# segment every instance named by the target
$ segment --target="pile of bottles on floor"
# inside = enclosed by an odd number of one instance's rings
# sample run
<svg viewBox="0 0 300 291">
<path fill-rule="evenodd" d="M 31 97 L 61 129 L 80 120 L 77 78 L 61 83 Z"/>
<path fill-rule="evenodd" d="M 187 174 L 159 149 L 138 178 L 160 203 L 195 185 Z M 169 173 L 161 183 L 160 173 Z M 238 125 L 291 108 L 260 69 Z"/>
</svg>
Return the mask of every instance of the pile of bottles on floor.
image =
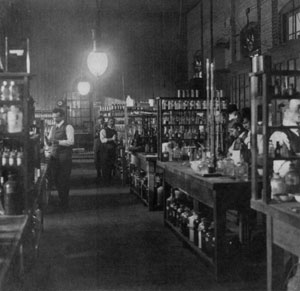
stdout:
<svg viewBox="0 0 300 291">
<path fill-rule="evenodd" d="M 171 188 L 170 195 L 166 200 L 166 218 L 174 227 L 178 228 L 178 231 L 189 240 L 191 244 L 198 248 L 208 256 L 214 259 L 215 241 L 215 231 L 212 210 L 199 202 L 199 210 L 193 210 L 193 202 L 190 197 L 186 195 L 180 190 L 175 188 Z M 237 234 L 227 229 L 226 233 L 225 244 L 226 256 L 231 257 L 237 254 L 240 250 L 241 245 Z"/>
<path fill-rule="evenodd" d="M 130 186 L 140 195 L 142 199 L 148 200 L 148 194 L 147 196 L 148 186 L 148 178 L 145 171 L 139 169 L 133 165 L 130 165 Z"/>
</svg>

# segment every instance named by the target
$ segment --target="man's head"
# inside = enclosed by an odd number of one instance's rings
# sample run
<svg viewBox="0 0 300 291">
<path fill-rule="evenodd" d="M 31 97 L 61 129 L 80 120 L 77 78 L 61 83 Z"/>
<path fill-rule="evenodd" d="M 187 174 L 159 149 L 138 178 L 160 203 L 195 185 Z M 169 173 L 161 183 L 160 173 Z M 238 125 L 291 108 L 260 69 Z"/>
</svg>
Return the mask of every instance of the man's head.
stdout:
<svg viewBox="0 0 300 291">
<path fill-rule="evenodd" d="M 115 119 L 112 117 L 111 116 L 108 120 L 108 126 L 112 128 L 113 126 L 114 128 L 115 123 Z"/>
<path fill-rule="evenodd" d="M 101 125 L 102 125 L 106 122 L 105 121 L 104 117 L 99 116 L 97 119 L 97 123 Z"/>
<path fill-rule="evenodd" d="M 251 111 L 250 107 L 244 107 L 244 109 L 243 107 L 241 111 L 242 119 L 242 124 L 243 126 L 246 130 L 250 130 L 251 128 Z"/>
<path fill-rule="evenodd" d="M 65 115 L 65 113 L 63 109 L 59 108 L 54 108 L 56 109 L 53 109 L 52 113 L 52 117 L 55 123 L 58 124 L 64 119 Z"/>
<path fill-rule="evenodd" d="M 237 138 L 244 130 L 244 128 L 242 124 L 238 122 L 235 123 L 229 128 L 229 132 L 230 136 L 235 137 L 233 138 Z"/>
<path fill-rule="evenodd" d="M 236 105 L 234 104 L 229 104 L 228 107 L 227 111 L 228 113 L 228 117 L 229 121 L 234 120 L 232 119 L 237 119 L 238 115 L 238 109 Z"/>
</svg>

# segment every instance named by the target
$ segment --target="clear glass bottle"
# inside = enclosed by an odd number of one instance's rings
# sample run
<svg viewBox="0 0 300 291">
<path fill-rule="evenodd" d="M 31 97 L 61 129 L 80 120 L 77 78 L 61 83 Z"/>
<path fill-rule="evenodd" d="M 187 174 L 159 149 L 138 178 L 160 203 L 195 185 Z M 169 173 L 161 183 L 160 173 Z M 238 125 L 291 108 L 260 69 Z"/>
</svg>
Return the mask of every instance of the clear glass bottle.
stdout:
<svg viewBox="0 0 300 291">
<path fill-rule="evenodd" d="M 235 173 L 235 165 L 233 159 L 231 157 L 227 157 L 224 162 L 224 175 L 232 177 L 234 177 Z"/>
<path fill-rule="evenodd" d="M 270 181 L 271 191 L 271 199 L 274 199 L 274 195 L 277 194 L 285 194 L 286 192 L 286 187 L 285 180 L 281 177 L 280 177 L 279 173 L 276 173 L 274 172 L 272 177 Z"/>
</svg>

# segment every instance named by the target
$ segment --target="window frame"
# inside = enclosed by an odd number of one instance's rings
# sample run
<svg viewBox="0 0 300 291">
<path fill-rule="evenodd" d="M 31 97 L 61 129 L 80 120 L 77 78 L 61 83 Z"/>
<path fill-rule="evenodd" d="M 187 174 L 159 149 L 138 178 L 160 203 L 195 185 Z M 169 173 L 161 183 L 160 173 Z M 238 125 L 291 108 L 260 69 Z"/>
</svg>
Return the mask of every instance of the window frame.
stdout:
<svg viewBox="0 0 300 291">
<path fill-rule="evenodd" d="M 280 16 L 281 22 L 280 23 L 281 38 L 284 44 L 285 43 L 293 40 L 300 39 L 300 5 L 298 6 L 294 6 L 292 1 L 285 5 L 280 12 Z"/>
</svg>

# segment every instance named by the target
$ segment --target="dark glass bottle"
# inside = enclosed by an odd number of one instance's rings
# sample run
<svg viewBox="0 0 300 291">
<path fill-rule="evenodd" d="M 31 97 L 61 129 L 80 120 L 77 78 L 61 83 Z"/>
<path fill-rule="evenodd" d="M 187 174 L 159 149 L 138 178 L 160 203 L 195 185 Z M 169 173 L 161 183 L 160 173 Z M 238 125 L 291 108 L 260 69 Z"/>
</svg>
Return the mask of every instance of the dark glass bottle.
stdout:
<svg viewBox="0 0 300 291">
<path fill-rule="evenodd" d="M 0 178 L 0 214 L 4 214 L 5 213 L 4 208 L 4 188 L 3 190 L 4 179 L 2 175 Z"/>
<path fill-rule="evenodd" d="M 17 203 L 18 193 L 17 182 L 14 175 L 10 174 L 9 173 L 7 182 L 4 185 L 4 206 L 5 214 L 8 215 L 12 215 L 17 214 Z"/>
<path fill-rule="evenodd" d="M 281 156 L 281 147 L 279 142 L 277 140 L 275 150 L 274 152 L 275 158 L 280 158 Z"/>
</svg>

